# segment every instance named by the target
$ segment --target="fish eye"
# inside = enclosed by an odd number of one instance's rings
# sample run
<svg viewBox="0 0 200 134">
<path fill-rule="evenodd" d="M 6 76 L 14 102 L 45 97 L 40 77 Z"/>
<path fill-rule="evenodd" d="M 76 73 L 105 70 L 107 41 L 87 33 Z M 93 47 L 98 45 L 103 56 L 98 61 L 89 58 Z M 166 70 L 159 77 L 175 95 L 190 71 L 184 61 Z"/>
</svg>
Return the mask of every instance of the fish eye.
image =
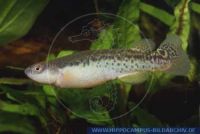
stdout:
<svg viewBox="0 0 200 134">
<path fill-rule="evenodd" d="M 43 66 L 39 64 L 37 65 L 35 65 L 33 69 L 34 69 L 35 72 L 41 72 L 43 70 Z"/>
<path fill-rule="evenodd" d="M 35 70 L 39 71 L 40 69 L 40 67 L 36 67 Z"/>
</svg>

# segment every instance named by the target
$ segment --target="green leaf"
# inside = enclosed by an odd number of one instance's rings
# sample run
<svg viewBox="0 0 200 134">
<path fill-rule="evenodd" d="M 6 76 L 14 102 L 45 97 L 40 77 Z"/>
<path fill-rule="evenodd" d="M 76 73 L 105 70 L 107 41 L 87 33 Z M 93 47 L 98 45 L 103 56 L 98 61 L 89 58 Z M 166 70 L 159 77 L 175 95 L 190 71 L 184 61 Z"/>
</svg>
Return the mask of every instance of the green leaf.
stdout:
<svg viewBox="0 0 200 134">
<path fill-rule="evenodd" d="M 21 85 L 25 84 L 33 82 L 32 81 L 28 79 L 24 79 L 20 78 L 22 79 L 16 78 L 0 78 L 0 84 L 14 85 Z"/>
<path fill-rule="evenodd" d="M 105 125 L 111 125 L 113 124 L 108 112 L 105 107 L 98 103 L 102 98 L 100 97 L 107 96 L 108 98 L 110 97 L 110 93 L 109 89 L 110 89 L 109 85 L 107 85 L 105 84 L 92 89 L 93 90 L 75 89 L 68 89 L 58 90 L 58 98 L 63 101 L 65 106 L 72 112 L 74 116 L 72 116 L 73 118 L 77 117 L 86 119 L 89 122 L 94 124 Z"/>
<path fill-rule="evenodd" d="M 4 101 L 1 101 L 0 99 L 0 110 L 9 112 L 18 113 L 24 115 L 40 115 L 39 110 L 33 105 L 28 103 L 18 104 L 14 104 L 8 103 Z"/>
<path fill-rule="evenodd" d="M 195 2 L 191 2 L 191 7 L 194 12 L 195 10 L 195 12 L 200 14 L 200 4 L 199 4 Z"/>
<path fill-rule="evenodd" d="M 50 61 L 55 59 L 58 58 L 65 56 L 70 55 L 74 53 L 75 52 L 70 50 L 64 51 L 65 50 L 61 51 L 60 51 L 58 55 L 56 56 L 53 54 L 49 54 L 47 58 L 46 57 L 46 61 Z"/>
<path fill-rule="evenodd" d="M 188 47 L 188 42 L 190 30 L 190 19 L 189 4 L 190 0 L 181 0 L 175 8 L 174 10 L 175 20 L 173 24 L 171 25 L 170 29 L 170 33 L 175 33 L 175 34 L 179 35 L 180 39 L 181 37 L 182 43 L 182 48 L 186 51 Z"/>
<path fill-rule="evenodd" d="M 168 26 L 172 25 L 172 22 L 173 24 L 175 18 L 173 17 L 175 16 L 173 16 L 167 12 L 163 10 L 148 4 L 141 2 L 140 5 L 141 12 L 142 11 L 156 18 Z"/>
<path fill-rule="evenodd" d="M 8 132 L 9 133 L 13 132 L 23 134 L 35 134 L 36 132 L 35 128 L 34 128 L 29 120 L 23 116 L 11 113 L 4 112 L 0 111 L 0 133 Z"/>
<path fill-rule="evenodd" d="M 44 84 L 43 89 L 46 95 L 51 96 L 56 96 L 56 93 L 53 87 L 49 85 L 45 85 Z"/>
<path fill-rule="evenodd" d="M 57 97 L 56 89 L 53 87 L 49 85 L 44 85 L 43 88 L 44 93 L 48 96 L 48 100 L 51 104 L 56 105 L 56 95 Z"/>
<path fill-rule="evenodd" d="M 53 54 L 48 54 L 46 59 L 46 63 L 48 61 L 50 61 L 56 58 L 57 57 Z"/>
<path fill-rule="evenodd" d="M 117 14 L 117 18 L 115 22 L 114 21 L 114 26 L 113 26 L 115 31 L 114 34 L 115 47 L 118 48 L 129 48 L 133 47 L 134 40 L 135 41 L 137 41 L 141 39 L 140 34 L 140 30 L 137 24 L 133 23 L 136 22 L 137 22 L 139 18 L 139 6 L 140 0 L 124 0 L 122 4 L 119 9 L 118 13 Z"/>
<path fill-rule="evenodd" d="M 189 80 L 192 81 L 196 80 L 199 74 L 198 71 L 198 63 L 196 59 L 195 58 L 191 58 L 190 61 L 190 69 L 188 75 Z"/>
<path fill-rule="evenodd" d="M 31 90 L 24 92 L 26 91 L 19 91 L 11 89 L 5 86 L 2 86 L 1 84 L 0 88 L 5 92 L 8 99 L 7 102 L 0 100 L 0 111 L 4 111 L 8 113 L 15 113 L 20 115 L 31 116 L 37 117 L 40 121 L 43 126 L 47 126 L 47 122 L 45 118 L 41 113 L 45 112 L 46 104 L 46 97 L 43 95 L 46 95 L 42 92 L 41 91 L 43 90 L 31 91 Z M 20 104 L 13 104 L 8 102 L 10 100 L 11 100 Z"/>
<path fill-rule="evenodd" d="M 21 103 L 21 101 L 20 101 L 16 98 L 13 96 L 12 97 L 12 93 L 11 95 L 8 91 L 6 94 L 6 96 L 7 98 L 15 102 Z"/>
<path fill-rule="evenodd" d="M 113 33 L 113 27 L 111 26 L 106 29 L 102 31 L 101 32 L 98 39 L 93 42 L 90 48 L 91 50 L 106 49 L 112 48 L 114 40 Z"/>
<path fill-rule="evenodd" d="M 5 44 L 9 42 L 17 39 L 23 36 L 27 33 L 34 23 L 36 19 L 48 2 L 48 0 L 9 0 L 5 1 L 1 0 L 0 3 L 0 44 Z"/>
<path fill-rule="evenodd" d="M 6 86 L 0 85 L 0 90 L 4 91 L 6 95 L 7 98 L 15 102 L 20 103 L 26 102 L 37 105 L 37 106 L 45 108 L 45 95 L 42 91 L 41 89 L 35 90 L 34 91 L 30 89 L 27 91 L 23 91 L 15 90 Z"/>
<path fill-rule="evenodd" d="M 120 7 L 118 12 L 116 16 L 116 19 L 113 25 L 108 27 L 101 32 L 98 39 L 93 43 L 92 42 L 91 48 L 92 50 L 101 49 L 118 48 L 128 48 L 133 47 L 133 42 L 139 40 L 140 38 L 140 31 L 138 25 L 134 24 L 134 22 L 138 21 L 139 15 L 139 1 L 141 0 L 125 0 Z"/>
<path fill-rule="evenodd" d="M 63 51 L 59 52 L 59 55 L 58 53 L 57 58 L 65 56 L 70 55 L 74 53 L 74 51 L 66 50 L 68 51 Z"/>
</svg>

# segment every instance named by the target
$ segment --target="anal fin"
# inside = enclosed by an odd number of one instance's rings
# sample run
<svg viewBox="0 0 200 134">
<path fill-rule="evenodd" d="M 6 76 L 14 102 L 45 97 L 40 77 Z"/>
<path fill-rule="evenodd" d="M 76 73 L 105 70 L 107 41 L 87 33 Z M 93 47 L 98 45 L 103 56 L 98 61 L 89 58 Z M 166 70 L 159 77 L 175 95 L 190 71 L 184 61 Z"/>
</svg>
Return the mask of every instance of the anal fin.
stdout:
<svg viewBox="0 0 200 134">
<path fill-rule="evenodd" d="M 131 73 L 119 76 L 118 79 L 123 82 L 131 84 L 138 84 L 144 82 L 148 77 L 148 73 L 146 72 L 137 72 L 135 73 Z"/>
</svg>

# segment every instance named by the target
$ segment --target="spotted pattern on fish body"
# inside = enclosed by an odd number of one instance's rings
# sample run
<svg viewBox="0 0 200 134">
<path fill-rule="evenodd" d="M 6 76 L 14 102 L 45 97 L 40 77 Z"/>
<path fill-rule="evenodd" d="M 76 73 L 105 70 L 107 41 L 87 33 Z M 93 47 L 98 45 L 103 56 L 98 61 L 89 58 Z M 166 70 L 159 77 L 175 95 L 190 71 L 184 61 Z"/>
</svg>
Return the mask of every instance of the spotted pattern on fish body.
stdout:
<svg viewBox="0 0 200 134">
<path fill-rule="evenodd" d="M 171 48 L 172 44 L 171 45 L 169 44 L 165 44 L 167 45 L 163 46 L 159 49 L 157 50 L 159 51 L 163 50 L 161 51 L 168 50 L 168 53 L 164 53 L 169 55 L 166 55 L 170 57 L 169 58 L 173 57 L 178 56 L 177 52 L 176 51 L 172 46 Z"/>
<path fill-rule="evenodd" d="M 68 56 L 70 57 L 70 61 L 62 58 L 56 60 L 58 61 L 50 62 L 48 63 L 58 65 L 59 68 L 63 68 L 67 66 L 74 66 L 81 65 L 84 67 L 90 66 L 90 65 L 94 64 L 99 68 L 109 68 L 116 70 L 116 72 L 120 72 L 124 71 L 127 72 L 131 71 L 148 70 L 153 69 L 154 65 L 157 64 L 159 65 L 161 62 L 167 60 L 166 58 L 162 58 L 162 56 L 158 53 L 153 53 L 150 55 L 147 54 L 137 49 L 114 49 L 110 50 L 90 51 L 79 53 L 74 55 L 74 57 L 73 57 Z M 149 60 L 150 58 L 152 62 L 150 64 Z M 58 62 L 60 62 L 63 64 L 58 64 Z M 67 62 L 63 63 L 65 62 L 63 61 L 69 61 Z M 73 58 L 76 57 L 78 57 L 75 59 Z M 167 62 L 163 62 L 163 64 L 165 63 Z"/>
<path fill-rule="evenodd" d="M 140 82 L 137 80 L 145 76 L 143 75 L 147 72 L 164 71 L 162 72 L 172 73 L 176 75 L 186 75 L 189 69 L 189 61 L 188 57 L 181 47 L 181 42 L 178 36 L 169 35 L 161 44 L 155 51 L 153 49 L 155 45 L 144 46 L 139 46 L 139 44 L 136 48 L 126 49 L 120 49 L 98 50 L 93 50 L 85 51 L 62 57 L 49 62 L 48 63 L 42 62 L 27 68 L 25 72 L 27 76 L 36 81 L 43 83 L 53 84 L 59 87 L 64 88 L 86 88 L 95 86 L 110 80 L 124 78 L 128 76 L 134 76 L 137 78 L 131 78 L 136 81 L 132 83 Z M 37 71 L 36 68 L 40 68 Z"/>
<path fill-rule="evenodd" d="M 131 60 L 132 63 L 135 59 L 139 59 L 144 58 L 144 53 L 140 51 L 136 50 L 135 51 L 130 49 L 129 50 L 119 49 L 111 49 L 113 50 L 108 50 L 90 51 L 82 52 L 77 54 L 71 55 L 67 57 L 60 58 L 51 62 L 48 63 L 50 64 L 54 64 L 61 68 L 68 66 L 73 66 L 81 64 L 84 64 L 84 66 L 91 65 L 89 64 L 93 62 L 97 62 L 99 63 L 103 61 L 105 62 L 106 61 L 113 63 L 119 63 L 124 61 L 126 62 L 129 60 Z"/>
</svg>

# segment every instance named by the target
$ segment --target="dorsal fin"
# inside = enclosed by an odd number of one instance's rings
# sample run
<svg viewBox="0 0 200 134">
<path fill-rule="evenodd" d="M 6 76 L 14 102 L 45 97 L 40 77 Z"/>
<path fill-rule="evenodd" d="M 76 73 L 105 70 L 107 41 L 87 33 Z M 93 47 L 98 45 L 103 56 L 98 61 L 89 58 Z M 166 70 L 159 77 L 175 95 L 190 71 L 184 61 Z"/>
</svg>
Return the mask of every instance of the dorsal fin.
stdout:
<svg viewBox="0 0 200 134">
<path fill-rule="evenodd" d="M 150 52 L 154 50 L 155 50 L 156 45 L 155 44 L 152 40 L 148 39 L 142 39 L 142 40 L 134 42 L 133 44 L 133 48 L 131 49 L 139 49 L 144 51 L 145 52 Z"/>
</svg>

